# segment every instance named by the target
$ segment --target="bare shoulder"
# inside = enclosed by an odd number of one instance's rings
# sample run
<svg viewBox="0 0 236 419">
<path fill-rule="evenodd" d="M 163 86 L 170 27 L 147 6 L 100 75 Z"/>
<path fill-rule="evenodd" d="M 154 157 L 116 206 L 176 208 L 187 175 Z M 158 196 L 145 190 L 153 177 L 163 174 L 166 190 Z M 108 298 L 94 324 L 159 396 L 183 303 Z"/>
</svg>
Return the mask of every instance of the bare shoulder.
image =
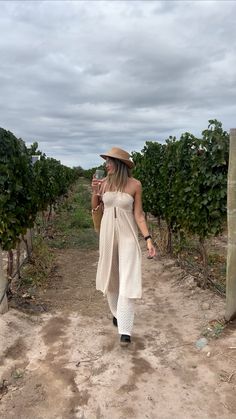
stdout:
<svg viewBox="0 0 236 419">
<path fill-rule="evenodd" d="M 141 182 L 138 180 L 132 177 L 130 179 L 129 177 L 128 187 L 129 193 L 134 196 L 139 193 L 141 193 L 142 187 Z"/>
<path fill-rule="evenodd" d="M 141 182 L 138 180 L 132 177 L 131 176 L 130 181 L 132 185 L 135 189 L 140 190 L 142 187 Z"/>
</svg>

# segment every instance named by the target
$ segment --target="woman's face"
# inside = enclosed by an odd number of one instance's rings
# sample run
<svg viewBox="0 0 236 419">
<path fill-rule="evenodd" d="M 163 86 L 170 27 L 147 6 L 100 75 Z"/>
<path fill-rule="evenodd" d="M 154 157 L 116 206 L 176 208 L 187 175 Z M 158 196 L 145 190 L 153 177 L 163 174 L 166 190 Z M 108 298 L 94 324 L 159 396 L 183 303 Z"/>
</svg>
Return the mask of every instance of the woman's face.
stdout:
<svg viewBox="0 0 236 419">
<path fill-rule="evenodd" d="M 114 173 L 116 168 L 114 160 L 110 158 L 106 158 L 106 165 L 105 163 L 107 174 L 112 174 Z"/>
</svg>

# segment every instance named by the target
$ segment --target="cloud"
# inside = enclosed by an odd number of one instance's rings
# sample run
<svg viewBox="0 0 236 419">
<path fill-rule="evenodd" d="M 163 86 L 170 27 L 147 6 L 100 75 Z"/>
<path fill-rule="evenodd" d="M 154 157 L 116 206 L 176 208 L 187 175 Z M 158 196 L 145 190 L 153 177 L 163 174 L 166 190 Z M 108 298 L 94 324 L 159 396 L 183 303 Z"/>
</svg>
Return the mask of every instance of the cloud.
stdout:
<svg viewBox="0 0 236 419">
<path fill-rule="evenodd" d="M 64 164 L 91 167 L 100 163 L 99 155 L 115 144 L 130 151 L 142 149 L 145 141 L 150 139 L 163 141 L 170 135 L 180 136 L 182 132 L 189 131 L 198 136 L 207 125 L 208 119 L 216 118 L 223 122 L 225 129 L 232 128 L 235 123 L 236 57 L 236 28 L 234 20 L 236 3 L 228 1 L 157 1 L 101 1 L 97 2 L 77 1 L 2 1 L 0 23 L 1 27 L 0 52 L 1 56 L 0 73 L 1 94 L 0 99 L 0 125 L 29 143 L 38 140 L 40 149 L 48 155 L 60 159 Z"/>
</svg>

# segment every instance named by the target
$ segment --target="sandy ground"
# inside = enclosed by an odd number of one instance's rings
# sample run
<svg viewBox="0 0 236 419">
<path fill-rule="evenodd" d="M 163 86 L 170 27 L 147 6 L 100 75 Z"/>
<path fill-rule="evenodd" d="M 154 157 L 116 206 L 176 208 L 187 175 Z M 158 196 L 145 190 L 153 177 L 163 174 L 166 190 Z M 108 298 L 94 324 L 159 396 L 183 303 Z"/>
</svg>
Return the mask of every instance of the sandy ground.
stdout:
<svg viewBox="0 0 236 419">
<path fill-rule="evenodd" d="M 183 278 L 184 274 L 170 259 L 157 258 L 148 260 L 143 248 L 143 299 L 137 302 L 133 338 L 129 348 L 121 348 L 116 328 L 112 324 L 112 318 L 102 294 L 95 291 L 95 275 L 98 255 L 97 251 L 55 250 L 56 258 L 55 270 L 46 289 L 41 289 L 32 310 L 29 302 L 23 312 L 13 308 L 0 318 L 0 337 L 1 341 L 0 360 L 0 419 L 124 419 L 128 418 L 145 419 L 236 419 L 236 330 L 233 322 L 216 338 L 208 338 L 208 344 L 202 349 L 197 349 L 196 342 L 207 328 L 215 324 L 213 320 L 223 318 L 225 300 L 208 290 L 204 291 L 195 286 L 191 279 Z"/>
</svg>

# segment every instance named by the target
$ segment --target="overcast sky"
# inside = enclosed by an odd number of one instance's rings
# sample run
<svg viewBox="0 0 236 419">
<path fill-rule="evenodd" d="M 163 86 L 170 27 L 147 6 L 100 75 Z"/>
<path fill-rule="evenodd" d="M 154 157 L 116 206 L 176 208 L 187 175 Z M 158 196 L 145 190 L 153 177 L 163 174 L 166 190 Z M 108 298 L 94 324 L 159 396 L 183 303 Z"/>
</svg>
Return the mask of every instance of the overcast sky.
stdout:
<svg viewBox="0 0 236 419">
<path fill-rule="evenodd" d="M 198 136 L 207 126 L 209 119 L 217 119 L 221 121 L 225 130 L 236 127 L 236 1 L 131 1 L 108 0 L 104 1 L 69 1 L 69 0 L 0 1 L 0 126 L 11 131 L 28 144 L 38 140 L 40 150 L 69 166 L 94 167 L 103 161 L 98 155 L 116 145 L 129 151 L 140 151 L 147 140 L 163 141 L 171 135 L 179 136 L 186 131 Z"/>
</svg>

